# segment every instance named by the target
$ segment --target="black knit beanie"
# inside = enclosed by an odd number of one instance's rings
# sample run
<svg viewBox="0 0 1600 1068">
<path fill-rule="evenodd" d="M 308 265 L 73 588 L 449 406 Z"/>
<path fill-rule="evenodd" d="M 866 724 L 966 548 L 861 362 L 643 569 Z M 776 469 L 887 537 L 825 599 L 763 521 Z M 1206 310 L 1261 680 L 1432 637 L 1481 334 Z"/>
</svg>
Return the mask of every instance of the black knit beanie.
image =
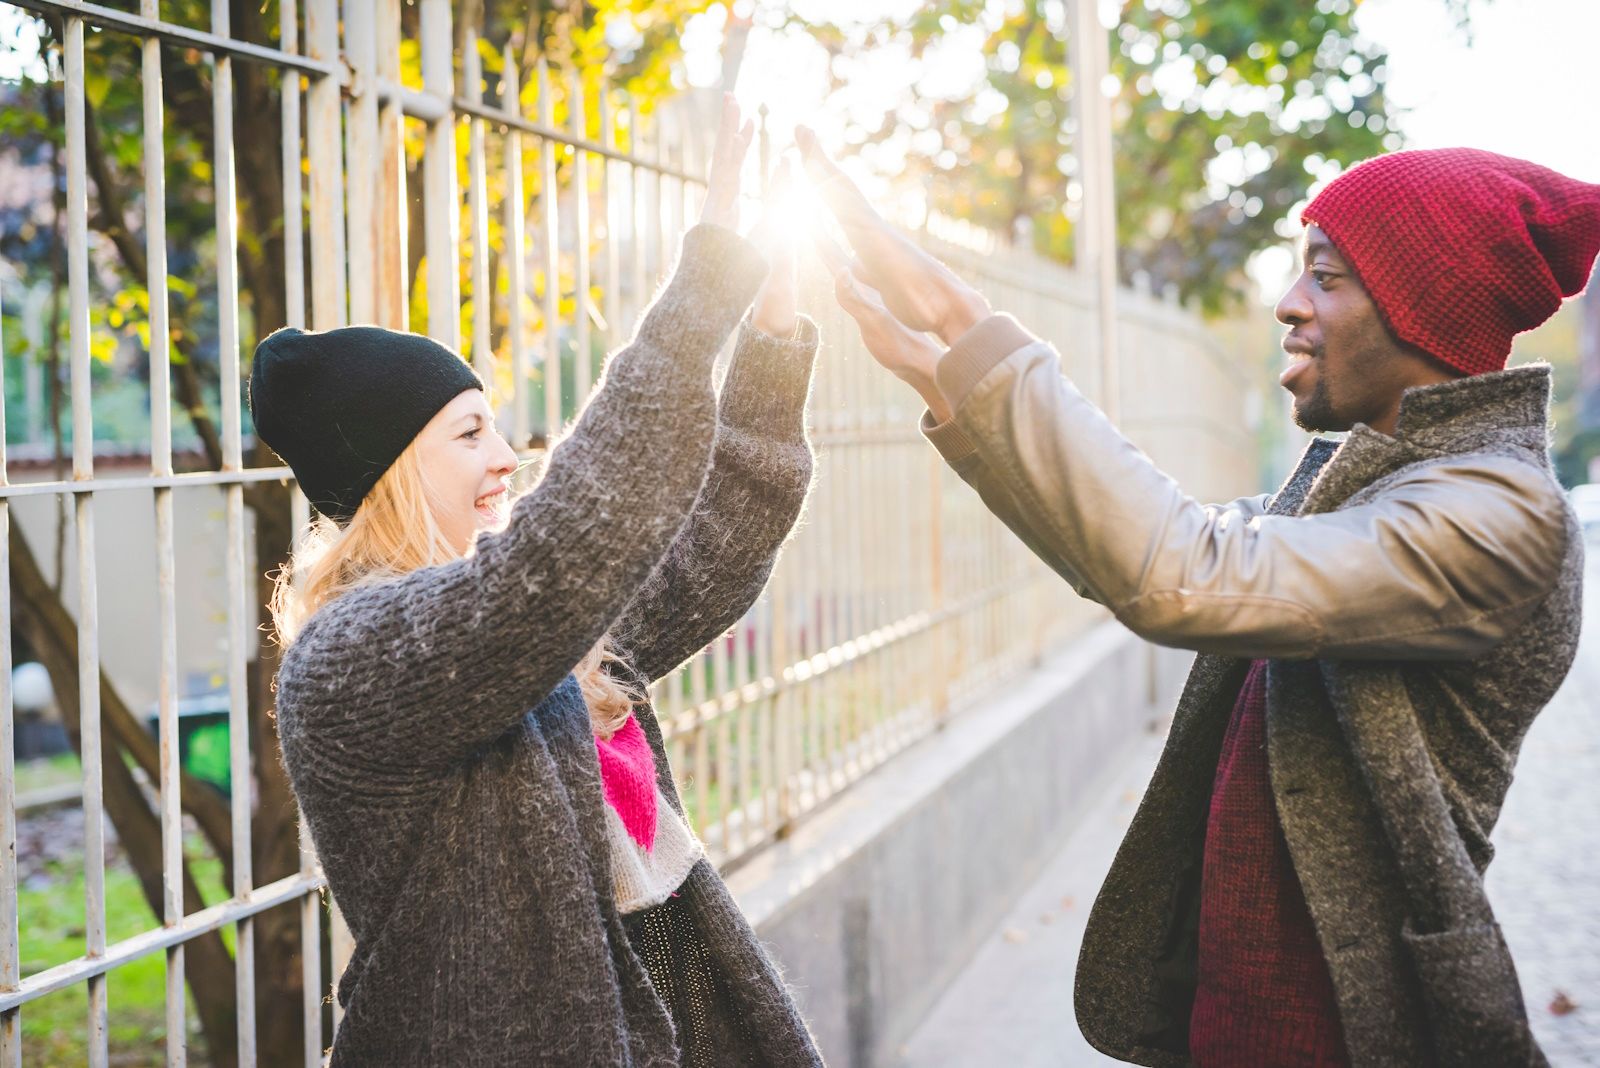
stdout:
<svg viewBox="0 0 1600 1068">
<path fill-rule="evenodd" d="M 466 389 L 484 389 L 481 379 L 460 356 L 429 337 L 370 326 L 359 326 L 316 332 L 284 327 L 258 343 L 250 377 L 249 400 L 258 437 L 291 467 L 304 494 L 319 511 L 342 525 L 348 522 L 373 486 L 437 412 Z"/>
</svg>

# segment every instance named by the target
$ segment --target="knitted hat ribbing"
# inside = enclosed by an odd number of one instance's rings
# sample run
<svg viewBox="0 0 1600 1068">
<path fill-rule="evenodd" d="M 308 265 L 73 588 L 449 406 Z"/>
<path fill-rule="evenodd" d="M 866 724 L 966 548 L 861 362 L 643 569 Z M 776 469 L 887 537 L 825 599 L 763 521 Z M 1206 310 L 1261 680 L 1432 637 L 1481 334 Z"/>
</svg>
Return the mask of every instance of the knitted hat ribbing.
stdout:
<svg viewBox="0 0 1600 1068">
<path fill-rule="evenodd" d="M 371 488 L 438 411 L 467 389 L 484 389 L 480 377 L 454 352 L 426 336 L 359 325 L 315 333 L 287 327 L 270 334 L 255 348 L 248 399 L 258 436 L 292 468 L 302 490 L 318 510 L 341 524 L 349 521 Z"/>
<path fill-rule="evenodd" d="M 1563 298 L 1582 292 L 1600 246 L 1600 186 L 1573 179 L 1533 163 L 1480 150 L 1458 148 L 1396 152 L 1359 163 L 1329 184 L 1302 213 L 1302 222 L 1320 227 L 1354 269 L 1390 329 L 1398 338 L 1471 375 L 1504 368 L 1515 335 L 1544 323 L 1560 306 Z"/>
</svg>

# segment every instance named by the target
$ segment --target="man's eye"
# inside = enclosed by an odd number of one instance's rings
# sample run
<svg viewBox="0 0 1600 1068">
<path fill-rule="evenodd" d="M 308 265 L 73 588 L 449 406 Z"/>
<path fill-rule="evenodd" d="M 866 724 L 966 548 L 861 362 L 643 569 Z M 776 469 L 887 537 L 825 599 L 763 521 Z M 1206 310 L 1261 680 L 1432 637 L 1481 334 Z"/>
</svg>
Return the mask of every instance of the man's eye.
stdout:
<svg viewBox="0 0 1600 1068">
<path fill-rule="evenodd" d="M 1316 269 L 1308 271 L 1314 282 L 1319 288 L 1326 288 L 1328 282 L 1332 280 L 1333 276 L 1328 272 Z"/>
</svg>

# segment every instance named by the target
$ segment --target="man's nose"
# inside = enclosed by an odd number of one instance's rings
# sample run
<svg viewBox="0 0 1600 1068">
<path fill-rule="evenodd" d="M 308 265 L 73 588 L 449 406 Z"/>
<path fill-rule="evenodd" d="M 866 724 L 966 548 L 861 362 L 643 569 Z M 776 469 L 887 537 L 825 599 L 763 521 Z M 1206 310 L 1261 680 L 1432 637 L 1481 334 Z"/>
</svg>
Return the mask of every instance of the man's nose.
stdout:
<svg viewBox="0 0 1600 1068">
<path fill-rule="evenodd" d="M 1303 276 L 1293 284 L 1280 299 L 1274 310 L 1275 317 L 1279 322 L 1289 326 L 1297 326 L 1310 320 L 1312 312 L 1305 286 L 1305 280 Z"/>
</svg>

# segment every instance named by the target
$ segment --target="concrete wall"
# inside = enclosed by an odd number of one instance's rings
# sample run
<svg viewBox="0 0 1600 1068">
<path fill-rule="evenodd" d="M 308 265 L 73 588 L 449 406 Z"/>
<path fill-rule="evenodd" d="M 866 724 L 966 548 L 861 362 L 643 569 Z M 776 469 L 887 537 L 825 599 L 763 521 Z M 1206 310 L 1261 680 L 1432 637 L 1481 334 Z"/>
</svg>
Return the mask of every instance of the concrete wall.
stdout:
<svg viewBox="0 0 1600 1068">
<path fill-rule="evenodd" d="M 1023 889 L 1040 872 L 1088 804 L 1102 775 L 1143 731 L 1171 710 L 1192 655 L 1147 646 L 1114 622 L 1106 622 L 1032 674 L 1012 683 L 861 782 L 779 844 L 732 873 L 729 884 L 792 985 L 830 1066 L 860 1068 L 885 1063 Z"/>
</svg>

